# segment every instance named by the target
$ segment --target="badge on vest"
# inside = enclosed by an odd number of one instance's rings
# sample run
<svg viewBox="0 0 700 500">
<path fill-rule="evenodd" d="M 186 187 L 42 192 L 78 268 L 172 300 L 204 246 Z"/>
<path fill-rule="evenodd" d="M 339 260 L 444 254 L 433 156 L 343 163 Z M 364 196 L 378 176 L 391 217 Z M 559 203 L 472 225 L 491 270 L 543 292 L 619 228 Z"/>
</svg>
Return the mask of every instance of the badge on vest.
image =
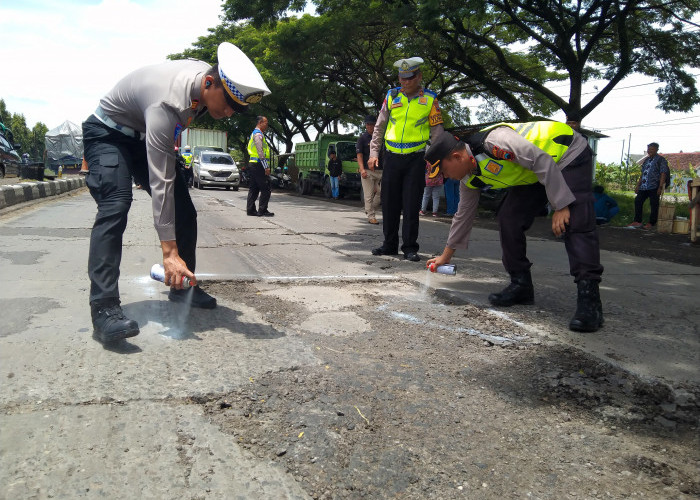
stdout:
<svg viewBox="0 0 700 500">
<path fill-rule="evenodd" d="M 502 170 L 503 166 L 492 160 L 488 160 L 490 161 L 485 165 L 484 170 L 485 170 L 494 175 L 496 175 L 500 174 L 501 170 Z"/>
<path fill-rule="evenodd" d="M 419 104 L 424 105 L 426 105 L 428 101 L 426 96 L 421 96 L 419 99 Z"/>
<path fill-rule="evenodd" d="M 503 149 L 497 146 L 493 146 L 492 152 L 492 156 L 496 159 L 511 161 L 515 161 L 515 157 L 513 152 Z"/>
<path fill-rule="evenodd" d="M 402 107 L 401 97 L 399 96 L 398 96 L 394 98 L 391 105 L 391 109 Z"/>
</svg>

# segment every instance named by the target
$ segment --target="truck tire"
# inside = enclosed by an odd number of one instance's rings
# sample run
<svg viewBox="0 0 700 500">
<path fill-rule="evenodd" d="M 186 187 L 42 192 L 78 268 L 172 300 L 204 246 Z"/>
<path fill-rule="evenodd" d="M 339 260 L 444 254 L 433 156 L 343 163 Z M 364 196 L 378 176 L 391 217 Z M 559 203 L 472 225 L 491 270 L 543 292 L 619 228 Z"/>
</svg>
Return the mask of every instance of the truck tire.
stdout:
<svg viewBox="0 0 700 500">
<path fill-rule="evenodd" d="M 330 178 L 326 177 L 323 184 L 323 194 L 324 194 L 326 198 L 332 198 L 332 188 L 330 182 Z"/>
<path fill-rule="evenodd" d="M 297 190 L 300 195 L 303 195 L 305 190 L 305 182 L 303 178 L 301 177 L 299 177 L 297 184 Z"/>
<path fill-rule="evenodd" d="M 311 195 L 313 192 L 313 185 L 310 180 L 306 179 L 303 182 L 303 194 L 306 195 Z"/>
</svg>

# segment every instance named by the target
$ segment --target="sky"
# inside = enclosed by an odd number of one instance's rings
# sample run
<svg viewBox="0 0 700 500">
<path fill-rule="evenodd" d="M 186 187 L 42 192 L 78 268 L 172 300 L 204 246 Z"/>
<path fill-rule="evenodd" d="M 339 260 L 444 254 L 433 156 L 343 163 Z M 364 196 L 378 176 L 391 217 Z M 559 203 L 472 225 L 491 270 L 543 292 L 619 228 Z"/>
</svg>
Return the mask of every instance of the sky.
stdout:
<svg viewBox="0 0 700 500">
<path fill-rule="evenodd" d="M 134 69 L 166 60 L 168 54 L 181 52 L 219 23 L 222 0 L 0 0 L 0 95 L 10 112 L 23 114 L 29 127 L 40 121 L 51 129 L 68 120 L 79 125 L 96 107 L 100 99 L 120 79 Z M 688 113 L 666 113 L 655 108 L 658 104 L 654 91 L 660 86 L 651 79 L 637 75 L 626 79 L 582 122 L 585 128 L 598 130 L 611 137 L 599 141 L 598 160 L 606 163 L 619 162 L 623 146 L 626 155 L 631 133 L 631 154 L 643 154 L 649 142 L 659 142 L 661 153 L 700 151 L 700 105 Z M 566 83 L 556 82 L 551 87 L 566 96 Z M 593 92 L 596 82 L 589 82 L 583 92 Z M 551 118 L 565 120 L 561 112 Z"/>
</svg>

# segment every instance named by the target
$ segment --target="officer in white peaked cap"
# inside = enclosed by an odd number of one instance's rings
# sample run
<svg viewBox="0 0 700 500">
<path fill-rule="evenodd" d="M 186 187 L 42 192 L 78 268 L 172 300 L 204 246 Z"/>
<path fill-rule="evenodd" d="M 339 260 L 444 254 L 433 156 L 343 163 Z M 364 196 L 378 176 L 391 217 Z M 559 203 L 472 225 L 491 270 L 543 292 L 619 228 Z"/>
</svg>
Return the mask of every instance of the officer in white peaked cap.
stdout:
<svg viewBox="0 0 700 500">
<path fill-rule="evenodd" d="M 218 46 L 217 63 L 213 67 L 205 62 L 194 60 L 176 60 L 141 68 L 124 77 L 100 102 L 95 112 L 83 124 L 84 155 L 89 167 L 86 182 L 98 208 L 91 236 L 88 271 L 91 283 L 90 300 L 95 339 L 105 344 L 137 335 L 139 331 L 138 323 L 124 316 L 120 303 L 118 282 L 122 248 L 122 239 L 132 198 L 132 178 L 151 195 L 154 223 L 162 248 L 166 282 L 171 286 L 169 300 L 176 302 L 191 302 L 191 306 L 209 309 L 216 307 L 216 300 L 198 286 L 195 274 L 197 230 L 196 213 L 185 181 L 184 170 L 176 165 L 175 148 L 182 130 L 188 128 L 192 120 L 207 113 L 214 119 L 221 119 L 245 110 L 270 92 L 252 61 L 236 46 L 226 42 Z M 195 289 L 186 293 L 181 284 L 184 277 L 189 278 Z"/>
<path fill-rule="evenodd" d="M 406 260 L 416 262 L 420 260 L 418 239 L 419 229 L 419 214 L 425 183 L 425 165 L 424 154 L 428 140 L 443 130 L 443 120 L 436 93 L 422 87 L 422 77 L 420 66 L 424 60 L 418 56 L 397 60 L 393 66 L 397 68 L 400 87 L 390 89 L 385 98 L 374 129 L 370 146 L 370 156 L 367 164 L 370 169 L 379 163 L 379 154 L 383 149 L 382 192 L 382 217 L 384 240 L 380 246 L 372 250 L 373 255 L 397 255 L 400 249 Z M 399 227 L 401 223 L 401 246 L 399 249 Z"/>
</svg>

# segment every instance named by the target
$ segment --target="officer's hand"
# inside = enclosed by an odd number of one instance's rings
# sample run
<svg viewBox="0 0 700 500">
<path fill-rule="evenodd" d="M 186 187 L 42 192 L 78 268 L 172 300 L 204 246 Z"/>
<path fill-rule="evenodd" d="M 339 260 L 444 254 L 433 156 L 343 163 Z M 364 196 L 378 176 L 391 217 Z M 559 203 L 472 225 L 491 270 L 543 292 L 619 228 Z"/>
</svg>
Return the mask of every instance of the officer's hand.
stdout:
<svg viewBox="0 0 700 500">
<path fill-rule="evenodd" d="M 554 212 L 552 219 L 552 230 L 554 234 L 558 237 L 562 235 L 566 231 L 566 227 L 569 223 L 570 219 L 570 212 L 568 206 Z"/>
<path fill-rule="evenodd" d="M 265 171 L 265 175 L 268 176 L 269 176 L 271 172 L 270 168 L 266 168 Z"/>
<path fill-rule="evenodd" d="M 360 173 L 362 178 L 367 178 L 368 174 L 365 168 L 360 168 Z"/>
<path fill-rule="evenodd" d="M 187 267 L 184 261 L 177 255 L 164 257 L 163 264 L 165 271 L 165 284 L 177 289 L 182 289 L 182 280 L 183 276 L 189 278 L 191 287 L 197 285 L 197 280 L 195 276 Z"/>
<path fill-rule="evenodd" d="M 378 158 L 376 157 L 370 157 L 367 163 L 367 167 L 372 170 L 374 170 L 378 164 Z"/>
<path fill-rule="evenodd" d="M 454 254 L 455 250 L 445 246 L 443 253 L 439 256 L 432 258 L 427 261 L 426 266 L 428 269 L 434 263 L 436 267 L 441 265 L 448 264 L 451 260 L 451 258 Z"/>
</svg>

